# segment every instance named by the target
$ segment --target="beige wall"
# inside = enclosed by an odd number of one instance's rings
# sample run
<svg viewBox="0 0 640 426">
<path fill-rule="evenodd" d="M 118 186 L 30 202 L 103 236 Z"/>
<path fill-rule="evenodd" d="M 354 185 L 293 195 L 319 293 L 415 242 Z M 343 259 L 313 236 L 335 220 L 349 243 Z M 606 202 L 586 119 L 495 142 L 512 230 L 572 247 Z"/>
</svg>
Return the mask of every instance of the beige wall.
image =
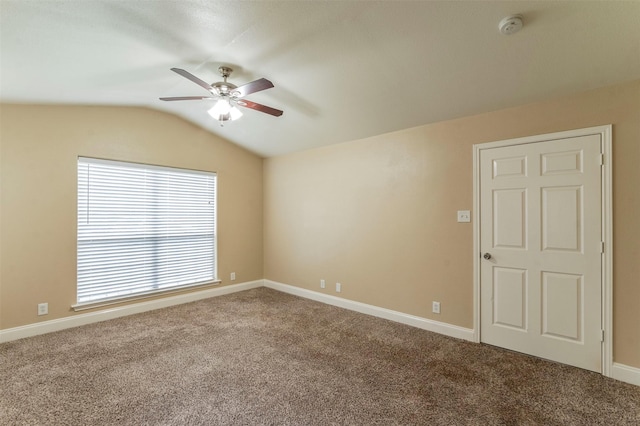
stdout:
<svg viewBox="0 0 640 426">
<path fill-rule="evenodd" d="M 343 283 L 342 297 L 470 328 L 473 322 L 472 225 L 456 223 L 455 210 L 472 208 L 472 144 L 605 124 L 614 124 L 614 361 L 640 368 L 640 226 L 634 221 L 640 207 L 640 80 L 561 99 L 429 125 L 263 161 L 258 157 L 176 117 L 152 110 L 133 108 L 2 105 L 0 111 L 0 330 L 72 315 L 69 307 L 75 303 L 76 269 L 76 158 L 80 155 L 215 171 L 219 174 L 219 274 L 225 286 L 230 272 L 236 271 L 239 283 L 264 278 L 334 295 L 335 282 Z M 35 305 L 48 301 L 50 314 L 38 318 Z M 442 315 L 431 314 L 431 300 L 442 302 Z M 319 279 L 327 280 L 327 290 L 319 289 Z"/>
<path fill-rule="evenodd" d="M 264 262 L 265 278 L 300 287 L 335 295 L 335 282 L 342 282 L 341 297 L 469 328 L 473 326 L 472 224 L 456 223 L 456 210 L 472 208 L 472 146 L 479 143 L 613 123 L 614 218 L 614 361 L 640 368 L 640 227 L 636 219 L 640 212 L 640 80 L 566 98 L 434 124 L 266 160 L 264 166 Z M 442 314 L 430 313 L 433 299 L 442 302 Z M 319 279 L 327 279 L 327 289 L 320 290 Z"/>
<path fill-rule="evenodd" d="M 0 237 L 0 329 L 4 329 L 73 315 L 69 307 L 76 302 L 76 192 L 77 156 L 86 156 L 213 171 L 218 172 L 218 273 L 225 286 L 231 271 L 236 272 L 239 283 L 263 278 L 262 209 L 262 159 L 172 115 L 141 108 L 105 107 L 2 105 L 0 109 L 0 176 L 1 182 Z M 37 316 L 37 303 L 49 302 L 49 316 Z"/>
</svg>

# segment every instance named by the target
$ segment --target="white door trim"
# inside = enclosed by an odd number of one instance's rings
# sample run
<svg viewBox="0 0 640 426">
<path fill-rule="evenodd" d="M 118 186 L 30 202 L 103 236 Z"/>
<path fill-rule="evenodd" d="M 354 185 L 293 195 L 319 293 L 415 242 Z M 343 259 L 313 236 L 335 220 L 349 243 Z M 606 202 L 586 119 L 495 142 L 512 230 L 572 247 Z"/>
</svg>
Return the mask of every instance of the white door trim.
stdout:
<svg viewBox="0 0 640 426">
<path fill-rule="evenodd" d="M 600 126 L 555 133 L 545 134 L 473 145 L 473 254 L 474 288 L 473 292 L 474 302 L 474 341 L 480 343 L 480 257 L 481 253 L 480 246 L 480 151 L 486 149 L 525 144 L 599 134 L 604 154 L 601 178 L 602 192 L 602 227 L 604 246 L 602 276 L 603 287 L 602 292 L 602 325 L 604 332 L 604 339 L 602 347 L 602 374 L 607 377 L 612 377 L 613 357 L 612 351 L 613 345 L 613 300 L 612 296 L 613 266 L 612 180 L 612 125 Z"/>
</svg>

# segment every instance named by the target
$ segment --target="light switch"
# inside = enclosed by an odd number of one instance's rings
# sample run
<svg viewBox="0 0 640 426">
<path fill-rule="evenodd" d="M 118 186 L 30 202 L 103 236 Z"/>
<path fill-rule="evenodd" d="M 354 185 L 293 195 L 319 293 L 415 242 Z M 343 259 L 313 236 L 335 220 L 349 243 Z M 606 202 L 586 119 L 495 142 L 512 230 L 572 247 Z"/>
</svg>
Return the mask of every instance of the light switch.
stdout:
<svg viewBox="0 0 640 426">
<path fill-rule="evenodd" d="M 457 212 L 457 222 L 471 222 L 470 210 L 460 210 L 458 211 Z"/>
</svg>

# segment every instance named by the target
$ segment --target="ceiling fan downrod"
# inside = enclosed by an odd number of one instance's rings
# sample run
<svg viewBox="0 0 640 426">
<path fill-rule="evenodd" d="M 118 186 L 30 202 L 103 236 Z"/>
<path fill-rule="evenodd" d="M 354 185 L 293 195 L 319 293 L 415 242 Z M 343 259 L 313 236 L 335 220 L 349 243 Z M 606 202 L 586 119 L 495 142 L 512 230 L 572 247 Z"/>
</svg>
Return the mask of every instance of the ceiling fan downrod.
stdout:
<svg viewBox="0 0 640 426">
<path fill-rule="evenodd" d="M 220 66 L 218 69 L 218 70 L 223 78 L 225 83 L 227 82 L 227 78 L 230 76 L 233 71 L 233 69 L 229 67 L 224 66 Z"/>
</svg>

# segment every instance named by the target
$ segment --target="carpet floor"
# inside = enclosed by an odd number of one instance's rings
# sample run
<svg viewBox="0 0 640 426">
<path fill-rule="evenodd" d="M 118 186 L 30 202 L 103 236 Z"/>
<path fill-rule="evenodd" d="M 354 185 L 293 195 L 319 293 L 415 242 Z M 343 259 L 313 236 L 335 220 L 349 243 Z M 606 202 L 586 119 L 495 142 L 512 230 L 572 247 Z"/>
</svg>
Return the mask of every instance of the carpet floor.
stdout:
<svg viewBox="0 0 640 426">
<path fill-rule="evenodd" d="M 10 425 L 640 425 L 640 388 L 586 371 L 480 344 L 467 342 L 263 288 L 256 289 L 11 342 L 0 345 L 0 425 Z"/>
</svg>

